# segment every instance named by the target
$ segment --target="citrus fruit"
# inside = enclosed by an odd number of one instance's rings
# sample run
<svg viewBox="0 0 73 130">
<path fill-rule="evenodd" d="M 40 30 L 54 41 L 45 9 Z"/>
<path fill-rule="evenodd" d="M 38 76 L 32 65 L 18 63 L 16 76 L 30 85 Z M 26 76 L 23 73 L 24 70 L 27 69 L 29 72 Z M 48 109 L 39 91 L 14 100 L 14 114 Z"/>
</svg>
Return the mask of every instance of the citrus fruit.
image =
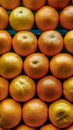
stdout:
<svg viewBox="0 0 73 130">
<path fill-rule="evenodd" d="M 56 127 L 61 128 L 65 128 L 69 126 L 73 123 L 73 105 L 69 102 L 63 99 L 59 99 L 61 100 L 58 100 L 50 105 L 49 108 L 49 116 L 50 120 Z"/>
<path fill-rule="evenodd" d="M 13 99 L 8 98 L 0 102 L 0 127 L 3 128 L 11 128 L 15 126 L 20 122 L 21 118 L 21 108 L 20 104 L 14 101 Z"/>
<path fill-rule="evenodd" d="M 65 98 L 71 102 L 73 102 L 73 77 L 71 77 L 67 79 L 63 82 L 63 91 Z"/>
<path fill-rule="evenodd" d="M 39 37 L 38 41 L 38 45 L 41 52 L 48 56 L 52 56 L 60 52 L 61 52 L 61 51 L 63 48 L 63 39 L 62 35 L 58 32 L 54 30 L 48 30 L 50 31 L 46 31 L 42 33 Z"/>
<path fill-rule="evenodd" d="M 39 129 L 42 130 L 59 130 L 61 129 L 57 128 L 51 124 L 47 124 L 43 126 Z"/>
<path fill-rule="evenodd" d="M 24 6 L 34 11 L 38 10 L 40 8 L 46 4 L 46 0 L 40 0 L 34 1 L 36 0 L 29 0 L 31 1 L 27 0 L 22 0 Z"/>
<path fill-rule="evenodd" d="M 73 125 L 68 128 L 65 130 L 73 130 Z"/>
<path fill-rule="evenodd" d="M 23 65 L 23 62 L 20 56 L 13 52 L 8 52 L 4 54 L 0 57 L 0 75 L 3 76 L 3 77 L 8 79 L 13 78 L 21 73 Z"/>
<path fill-rule="evenodd" d="M 22 110 L 23 120 L 25 123 L 27 125 L 31 127 L 38 127 L 42 125 L 46 122 L 48 114 L 47 115 L 48 111 L 48 108 L 46 104 L 39 99 L 37 98 L 35 98 L 29 101 L 24 104 Z"/>
<path fill-rule="evenodd" d="M 51 102 L 56 100 L 60 98 L 62 94 L 62 85 L 60 81 L 54 77 L 52 76 L 47 76 L 41 79 L 37 82 L 37 93 L 40 99 L 46 102 Z"/>
<path fill-rule="evenodd" d="M 23 124 L 17 126 L 13 129 L 16 130 L 35 130 L 35 129 Z"/>
<path fill-rule="evenodd" d="M 8 14 L 6 10 L 2 7 L 0 7 L 0 30 L 3 29 L 5 29 L 8 25 Z"/>
<path fill-rule="evenodd" d="M 68 31 L 64 37 L 64 45 L 66 49 L 69 53 L 73 54 L 73 30 L 69 31 Z"/>
<path fill-rule="evenodd" d="M 59 18 L 58 12 L 55 10 L 56 9 L 50 6 L 44 6 L 38 10 L 35 15 L 35 21 L 36 25 L 38 28 L 39 29 L 43 31 L 51 30 L 56 28 L 58 24 Z"/>
<path fill-rule="evenodd" d="M 68 30 L 72 30 L 73 28 L 73 5 L 70 5 L 66 7 L 61 11 L 60 16 L 60 23 L 62 27 Z"/>
<path fill-rule="evenodd" d="M 52 58 L 50 62 L 50 69 L 53 75 L 58 78 L 63 79 L 67 78 L 73 75 L 73 59 L 72 55 L 71 55 L 67 53 L 60 53 L 58 54 L 53 57 Z"/>
<path fill-rule="evenodd" d="M 24 71 L 28 76 L 32 78 L 37 79 L 41 78 L 46 75 L 49 69 L 49 60 L 48 59 L 44 54 L 40 53 L 34 53 L 30 55 L 25 58 L 24 63 Z"/>
<path fill-rule="evenodd" d="M 32 32 L 26 31 L 21 31 L 17 33 L 16 34 L 13 38 L 13 43 L 12 41 L 13 48 L 15 52 L 22 56 L 26 56 L 36 51 L 37 47 L 37 38 Z"/>
<path fill-rule="evenodd" d="M 19 6 L 21 7 L 18 7 L 12 10 L 12 12 L 10 14 L 9 21 L 12 28 L 17 31 L 28 30 L 30 30 L 32 27 L 34 23 L 34 16 L 31 10 L 25 7 Z"/>
</svg>

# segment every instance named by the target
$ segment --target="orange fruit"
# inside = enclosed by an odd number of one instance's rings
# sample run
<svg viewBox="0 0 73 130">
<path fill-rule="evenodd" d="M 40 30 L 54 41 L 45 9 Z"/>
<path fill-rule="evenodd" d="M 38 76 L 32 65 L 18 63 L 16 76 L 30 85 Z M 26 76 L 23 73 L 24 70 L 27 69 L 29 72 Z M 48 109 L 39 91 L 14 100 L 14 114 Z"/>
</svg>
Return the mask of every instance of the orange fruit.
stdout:
<svg viewBox="0 0 73 130">
<path fill-rule="evenodd" d="M 13 10 L 12 11 L 10 15 L 9 20 L 11 26 L 14 30 L 19 31 L 26 30 L 30 30 L 32 27 L 34 23 L 34 16 L 31 10 L 25 7 L 20 7 L 22 6 L 18 7 Z"/>
<path fill-rule="evenodd" d="M 56 100 L 60 98 L 62 94 L 62 85 L 60 81 L 54 77 L 52 76 L 47 76 L 43 78 L 38 81 L 37 86 L 37 93 L 40 99 L 47 102 L 51 102 Z"/>
<path fill-rule="evenodd" d="M 25 58 L 24 63 L 24 70 L 27 75 L 32 78 L 37 79 L 41 78 L 46 75 L 49 69 L 49 60 L 48 59 L 44 54 L 40 53 L 34 53 L 30 55 Z"/>
<path fill-rule="evenodd" d="M 72 55 L 73 53 L 73 30 L 69 31 L 68 31 L 64 37 L 64 45 L 67 51 L 71 53 Z"/>
<path fill-rule="evenodd" d="M 73 123 L 73 105 L 69 102 L 63 99 L 59 99 L 61 100 L 58 100 L 50 105 L 49 108 L 49 116 L 50 120 L 56 127 L 61 128 L 65 128 L 69 126 Z"/>
<path fill-rule="evenodd" d="M 13 42 L 12 43 L 14 51 L 18 54 L 22 56 L 26 56 L 36 51 L 37 47 L 37 38 L 32 32 L 26 31 L 21 31 L 17 33 L 16 34 L 13 38 Z"/>
<path fill-rule="evenodd" d="M 7 52 L 11 50 L 11 46 L 12 40 L 11 36 L 8 32 L 4 30 L 0 30 L 0 54 L 6 53 Z"/>
<path fill-rule="evenodd" d="M 51 72 L 54 76 L 58 78 L 63 79 L 67 78 L 73 75 L 73 58 L 70 54 L 66 53 L 60 53 L 58 54 L 53 57 L 52 58 L 50 62 L 50 68 Z"/>
<path fill-rule="evenodd" d="M 16 130 L 35 130 L 35 129 L 30 127 L 23 124 L 17 126 L 13 129 Z"/>
<path fill-rule="evenodd" d="M 65 98 L 71 102 L 73 102 L 73 76 L 67 79 L 63 82 L 63 91 Z"/>
<path fill-rule="evenodd" d="M 38 1 L 30 0 L 31 1 L 27 0 L 22 0 L 24 6 L 34 11 L 38 10 L 40 8 L 46 4 L 46 0 L 36 0 Z"/>
<path fill-rule="evenodd" d="M 8 80 L 7 80 L 2 77 L 0 77 L 0 101 L 6 98 L 8 95 L 9 84 Z"/>
<path fill-rule="evenodd" d="M 14 100 L 19 101 L 21 102 L 26 101 L 32 98 L 35 94 L 36 88 L 35 87 L 35 83 L 32 79 L 25 75 L 20 75 L 18 76 L 11 81 L 9 90 L 10 92 L 10 94 Z"/>
<path fill-rule="evenodd" d="M 16 102 L 12 99 L 9 98 L 4 100 L 0 103 L 0 127 L 3 128 L 11 128 L 15 126 L 20 122 L 21 118 L 21 108 L 20 104 Z"/>
<path fill-rule="evenodd" d="M 68 128 L 65 130 L 73 130 L 73 125 Z"/>
<path fill-rule="evenodd" d="M 57 128 L 51 124 L 48 124 L 43 126 L 39 129 L 42 130 L 61 130 Z"/>
<path fill-rule="evenodd" d="M 24 120 L 25 124 L 31 127 L 38 127 L 42 125 L 46 122 L 48 113 L 48 108 L 46 104 L 39 99 L 38 98 L 34 98 L 36 99 L 33 99 L 29 101 L 23 105 L 22 113 L 23 117 L 23 122 Z"/>
<path fill-rule="evenodd" d="M 2 7 L 0 7 L 0 30 L 3 29 L 5 29 L 6 28 L 8 24 L 8 18 L 9 20 L 8 15 L 8 14 L 6 10 Z"/>
<path fill-rule="evenodd" d="M 72 30 L 73 28 L 73 5 L 71 5 L 66 7 L 65 7 L 60 14 L 60 23 L 62 27 L 68 30 Z"/>
<path fill-rule="evenodd" d="M 9 52 L 4 54 L 0 57 L 0 75 L 3 76 L 3 77 L 8 79 L 13 78 L 21 73 L 23 65 L 23 62 L 20 56 L 13 52 Z"/>
<path fill-rule="evenodd" d="M 54 30 L 51 30 L 44 32 L 39 36 L 38 43 L 39 48 L 41 52 L 48 56 L 52 56 L 60 52 L 61 52 L 61 51 L 63 48 L 63 39 L 62 35 L 58 32 Z"/>
<path fill-rule="evenodd" d="M 53 7 L 57 9 L 61 9 L 61 10 L 67 6 L 68 6 L 68 5 L 70 1 L 71 0 L 54 0 L 56 1 L 52 0 L 47 0 L 48 4 Z"/>
<path fill-rule="evenodd" d="M 48 6 L 44 6 L 38 10 L 35 15 L 35 19 L 36 25 L 38 28 L 39 29 L 43 31 L 51 30 L 56 28 L 58 24 L 59 18 L 58 12 L 55 10 L 55 8 Z"/>
<path fill-rule="evenodd" d="M 19 6 L 20 2 L 20 0 L 0 0 L 0 2 L 1 6 L 5 8 L 6 9 L 11 10 Z"/>
</svg>

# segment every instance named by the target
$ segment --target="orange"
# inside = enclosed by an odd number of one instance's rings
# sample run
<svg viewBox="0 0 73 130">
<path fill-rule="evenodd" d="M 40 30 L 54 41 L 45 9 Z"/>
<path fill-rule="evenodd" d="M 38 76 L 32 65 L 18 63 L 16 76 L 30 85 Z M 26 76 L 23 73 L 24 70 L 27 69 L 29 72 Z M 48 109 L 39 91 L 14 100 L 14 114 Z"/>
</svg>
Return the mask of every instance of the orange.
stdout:
<svg viewBox="0 0 73 130">
<path fill-rule="evenodd" d="M 63 39 L 62 35 L 58 32 L 54 30 L 51 30 L 44 32 L 39 36 L 38 43 L 39 48 L 41 52 L 48 56 L 52 56 L 60 52 L 61 52 L 61 51 L 63 48 Z"/>
<path fill-rule="evenodd" d="M 73 102 L 73 76 L 67 79 L 63 82 L 63 91 L 65 98 L 71 102 Z"/>
<path fill-rule="evenodd" d="M 8 23 L 8 14 L 6 10 L 2 7 L 0 7 L 0 30 L 3 29 L 5 29 L 7 27 Z"/>
<path fill-rule="evenodd" d="M 70 1 L 71 0 L 47 0 L 48 4 L 53 7 L 57 9 L 61 9 L 61 10 L 67 6 L 68 6 L 68 5 Z"/>
<path fill-rule="evenodd" d="M 19 6 L 20 2 L 20 0 L 0 0 L 0 2 L 1 6 L 5 8 L 6 9 L 11 10 Z"/>
<path fill-rule="evenodd" d="M 22 113 L 23 117 L 23 122 L 24 120 L 25 124 L 31 127 L 38 127 L 42 125 L 46 122 L 48 113 L 48 108 L 46 104 L 39 99 L 38 98 L 34 98 L 36 99 L 33 99 L 29 101 L 23 105 Z"/>
<path fill-rule="evenodd" d="M 73 125 L 68 128 L 65 130 L 73 130 Z"/>
<path fill-rule="evenodd" d="M 42 130 L 61 130 L 57 128 L 51 124 L 48 124 L 43 126 L 39 129 Z"/>
<path fill-rule="evenodd" d="M 55 102 L 51 104 L 50 103 L 49 110 L 49 116 L 50 120 L 56 127 L 61 128 L 65 128 L 69 126 L 73 123 L 73 105 L 69 102 L 63 99 L 59 99 L 61 100 L 58 100 Z"/>
<path fill-rule="evenodd" d="M 36 51 L 37 47 L 37 38 L 32 32 L 26 31 L 21 31 L 17 33 L 16 34 L 13 38 L 13 42 L 12 43 L 14 51 L 18 54 L 22 56 L 26 56 Z"/>
<path fill-rule="evenodd" d="M 37 79 L 41 78 L 46 75 L 49 69 L 49 60 L 48 59 L 44 54 L 40 53 L 34 53 L 30 55 L 25 58 L 24 63 L 24 71 L 28 76 L 32 78 Z"/>
<path fill-rule="evenodd" d="M 11 50 L 12 39 L 10 34 L 6 31 L 4 30 L 0 30 L 0 54 L 6 53 L 7 52 Z"/>
<path fill-rule="evenodd" d="M 35 15 L 35 19 L 36 25 L 38 28 L 39 29 L 43 31 L 51 30 L 56 28 L 58 24 L 59 18 L 58 12 L 55 10 L 55 8 L 48 6 L 44 6 L 38 10 Z"/>
<path fill-rule="evenodd" d="M 33 27 L 34 21 L 34 16 L 31 10 L 25 7 L 19 6 L 21 7 L 18 7 L 13 10 L 12 11 L 9 18 L 9 21 L 12 28 L 17 31 L 28 30 L 29 30 Z"/>
<path fill-rule="evenodd" d="M 9 79 L 13 78 L 21 73 L 23 65 L 23 62 L 20 56 L 13 52 L 9 52 L 4 54 L 0 57 L 0 75 L 4 77 L 5 78 Z"/>
<path fill-rule="evenodd" d="M 69 31 L 68 31 L 64 37 L 64 45 L 66 49 L 69 53 L 73 54 L 73 30 Z"/>
<path fill-rule="evenodd" d="M 32 98 L 35 94 L 36 88 L 35 87 L 35 83 L 32 79 L 25 75 L 20 75 L 18 76 L 11 81 L 9 90 L 10 92 L 10 94 L 14 100 L 19 101 L 21 102 L 26 101 Z"/>
<path fill-rule="evenodd" d="M 21 118 L 21 108 L 20 104 L 16 102 L 12 99 L 9 98 L 4 100 L 0 103 L 0 127 L 3 128 L 11 128 L 15 126 L 20 122 Z"/>
<path fill-rule="evenodd" d="M 9 84 L 8 80 L 7 80 L 2 77 L 0 77 L 0 101 L 6 98 L 8 95 Z"/>
<path fill-rule="evenodd" d="M 70 54 L 66 53 L 60 53 L 58 54 L 53 57 L 52 58 L 50 62 L 50 68 L 51 72 L 54 76 L 58 78 L 63 79 L 67 78 L 73 75 L 73 58 Z"/>
<path fill-rule="evenodd" d="M 65 7 L 62 11 L 60 15 L 60 23 L 62 27 L 68 30 L 72 30 L 73 28 L 73 5 L 72 5 Z"/>
<path fill-rule="evenodd" d="M 23 124 L 17 126 L 13 129 L 16 130 L 35 130 L 35 129 L 30 127 Z"/>
<path fill-rule="evenodd" d="M 38 10 L 40 8 L 46 4 L 46 0 L 40 0 L 34 1 L 36 0 L 29 0 L 31 1 L 27 0 L 22 0 L 24 6 L 34 11 Z"/>
<path fill-rule="evenodd" d="M 38 81 L 37 86 L 37 93 L 40 99 L 46 102 L 51 102 L 56 100 L 60 98 L 62 94 L 62 85 L 60 81 L 54 77 L 52 76 L 47 76 L 43 78 Z"/>
</svg>

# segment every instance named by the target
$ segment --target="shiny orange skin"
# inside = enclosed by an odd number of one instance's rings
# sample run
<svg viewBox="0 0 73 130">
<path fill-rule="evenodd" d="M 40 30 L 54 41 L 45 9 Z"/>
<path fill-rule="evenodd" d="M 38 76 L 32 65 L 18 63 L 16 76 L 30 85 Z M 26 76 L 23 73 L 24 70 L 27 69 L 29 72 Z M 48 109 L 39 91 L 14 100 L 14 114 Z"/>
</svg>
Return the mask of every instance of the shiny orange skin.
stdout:
<svg viewBox="0 0 73 130">
<path fill-rule="evenodd" d="M 17 126 L 13 129 L 16 130 L 35 130 L 35 129 L 23 124 L 21 124 Z"/>
<path fill-rule="evenodd" d="M 39 129 L 42 130 L 59 130 L 61 129 L 57 128 L 51 124 L 47 124 L 43 126 Z"/>
</svg>

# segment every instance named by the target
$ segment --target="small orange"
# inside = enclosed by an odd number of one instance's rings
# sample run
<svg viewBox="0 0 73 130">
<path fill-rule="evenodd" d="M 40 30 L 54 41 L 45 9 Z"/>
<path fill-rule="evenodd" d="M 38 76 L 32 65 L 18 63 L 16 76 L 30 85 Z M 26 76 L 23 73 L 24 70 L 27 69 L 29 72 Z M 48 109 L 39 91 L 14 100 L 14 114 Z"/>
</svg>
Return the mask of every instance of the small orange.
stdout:
<svg viewBox="0 0 73 130">
<path fill-rule="evenodd" d="M 27 125 L 31 127 L 38 127 L 42 125 L 46 122 L 48 114 L 48 108 L 46 104 L 39 99 L 37 98 L 35 98 L 31 100 L 24 104 L 23 107 L 22 112 L 23 120 L 25 123 Z"/>
<path fill-rule="evenodd" d="M 17 126 L 13 129 L 16 130 L 35 130 L 35 129 L 23 124 Z"/>
<path fill-rule="evenodd" d="M 65 130 L 73 130 L 73 125 L 68 128 Z"/>
<path fill-rule="evenodd" d="M 38 43 L 39 48 L 42 53 L 48 56 L 52 56 L 60 52 L 61 52 L 61 51 L 63 48 L 63 39 L 62 35 L 58 32 L 54 30 L 51 30 L 44 32 L 39 36 Z"/>
<path fill-rule="evenodd" d="M 15 52 L 22 56 L 26 56 L 36 51 L 37 47 L 37 38 L 32 32 L 26 31 L 21 31 L 17 33 L 16 34 L 13 38 L 13 43 L 12 41 L 13 48 Z"/>
<path fill-rule="evenodd" d="M 42 130 L 59 130 L 61 129 L 57 128 L 51 124 L 48 124 L 43 126 L 39 129 Z"/>
<path fill-rule="evenodd" d="M 49 60 L 48 59 L 44 54 L 40 53 L 34 53 L 30 55 L 25 58 L 24 63 L 24 70 L 26 74 L 30 77 L 34 79 L 38 79 L 41 78 L 46 75 L 49 69 Z"/>
</svg>

